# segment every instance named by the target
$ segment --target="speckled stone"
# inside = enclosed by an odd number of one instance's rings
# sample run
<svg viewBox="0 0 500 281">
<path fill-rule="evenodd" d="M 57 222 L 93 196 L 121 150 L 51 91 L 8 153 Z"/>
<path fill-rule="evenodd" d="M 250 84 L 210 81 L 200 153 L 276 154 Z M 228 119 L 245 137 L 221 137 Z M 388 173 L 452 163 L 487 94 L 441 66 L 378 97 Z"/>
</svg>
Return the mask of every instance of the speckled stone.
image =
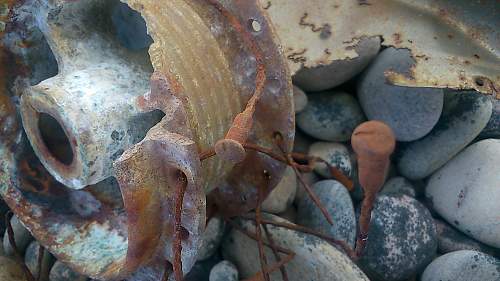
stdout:
<svg viewBox="0 0 500 281">
<path fill-rule="evenodd" d="M 214 216 L 216 217 L 212 217 L 208 223 L 202 236 L 202 243 L 198 255 L 197 261 L 205 260 L 212 256 L 218 249 L 222 240 L 224 233 L 225 227 L 225 223 L 223 219 L 218 216 Z"/>
<path fill-rule="evenodd" d="M 384 185 L 380 193 L 381 194 L 403 194 L 407 195 L 411 197 L 416 197 L 416 193 L 415 189 L 410 181 L 403 177 L 396 177 L 389 179 Z"/>
<path fill-rule="evenodd" d="M 11 217 L 11 223 L 14 233 L 14 237 L 17 247 L 21 254 L 24 254 L 24 252 L 30 243 L 33 239 L 33 238 L 26 228 L 23 226 L 16 216 Z M 14 252 L 9 241 L 8 236 L 7 230 L 6 229 L 3 239 L 3 247 L 6 254 L 10 256 L 14 254 Z"/>
<path fill-rule="evenodd" d="M 24 273 L 18 263 L 11 259 L 6 257 L 0 256 L 0 281 L 25 281 L 26 279 Z"/>
<path fill-rule="evenodd" d="M 442 256 L 433 261 L 425 270 L 421 279 L 423 281 L 500 281 L 500 260 L 494 258 L 490 256 L 480 252 L 468 250 L 462 250 L 449 253 Z"/>
<path fill-rule="evenodd" d="M 349 140 L 354 129 L 360 124 L 366 120 L 357 101 L 352 95 L 343 92 L 333 91 L 327 91 L 325 92 L 314 93 L 309 95 L 309 102 L 304 111 L 297 115 L 297 124 L 302 131 L 320 140 L 341 142 Z"/>
<path fill-rule="evenodd" d="M 239 274 L 237 269 L 235 265 L 230 262 L 226 260 L 224 260 L 215 265 L 210 272 L 209 279 L 209 281 L 239 281 L 238 276 Z"/>
<path fill-rule="evenodd" d="M 443 89 L 421 88 L 394 86 L 388 83 L 385 77 L 385 73 L 390 70 L 401 72 L 408 72 L 415 62 L 407 49 L 400 49 L 388 48 L 381 52 L 360 78 L 358 83 L 358 97 L 362 108 L 369 120 L 381 120 L 392 128 L 398 141 L 412 141 L 421 138 L 430 132 L 440 117 L 443 106 Z"/>
<path fill-rule="evenodd" d="M 426 265 L 432 261 L 437 249 L 437 235 L 433 219 L 427 209 L 418 201 L 406 195 L 380 195 L 376 201 L 371 220 L 368 240 L 364 255 L 359 262 L 362 269 L 374 280 L 400 280 L 408 278 L 421 271 Z"/>
<path fill-rule="evenodd" d="M 399 152 L 398 168 L 400 173 L 407 178 L 411 180 L 422 179 L 432 174 L 452 158 L 476 138 L 481 131 L 486 125 L 491 115 L 492 109 L 492 105 L 490 100 L 487 96 L 474 92 L 460 93 L 448 91 L 445 96 L 445 106 L 443 111 L 443 115 L 436 126 L 428 135 L 421 139 L 403 146 Z"/>
<path fill-rule="evenodd" d="M 343 83 L 352 78 L 363 70 L 377 54 L 380 48 L 380 38 L 378 37 L 363 38 L 355 48 L 355 50 L 358 54 L 358 57 L 352 59 L 340 60 L 336 60 L 327 65 L 324 65 L 313 68 L 303 68 L 296 73 L 293 78 L 294 83 L 300 86 L 306 91 L 321 91 L 330 89 Z"/>
<path fill-rule="evenodd" d="M 310 146 L 309 155 L 319 157 L 328 162 L 332 166 L 337 168 L 344 173 L 345 176 L 352 177 L 352 166 L 350 153 L 347 147 L 340 143 L 320 142 L 316 142 Z M 325 178 L 333 178 L 326 164 L 322 163 L 317 163 L 314 168 L 314 171 L 320 175 Z"/>
<path fill-rule="evenodd" d="M 347 256 L 325 241 L 310 235 L 305 234 L 284 228 L 276 227 L 269 225 L 268 228 L 275 244 L 293 251 L 296 255 L 285 267 L 290 281 L 302 281 L 306 280 L 323 281 L 343 281 L 347 280 L 354 281 L 369 281 L 365 275 Z M 224 257 L 234 263 L 240 271 L 240 278 L 249 278 L 257 272 L 261 270 L 259 259 L 257 242 L 239 231 L 233 229 L 226 238 L 223 244 L 222 249 Z M 248 231 L 255 232 L 253 221 L 241 220 L 237 222 Z M 265 246 L 265 252 L 268 262 L 272 263 L 276 262 L 272 250 Z M 282 280 L 279 270 L 270 275 L 272 280 Z M 283 219 L 268 214 L 265 219 L 284 221 Z"/>
<path fill-rule="evenodd" d="M 298 87 L 294 85 L 293 88 L 294 105 L 295 113 L 298 113 L 304 110 L 307 105 L 308 101 L 308 98 L 304 91 L 302 90 Z"/>
<path fill-rule="evenodd" d="M 87 277 L 83 276 L 78 273 L 77 273 L 63 263 L 59 261 L 56 261 L 52 267 L 50 271 L 49 278 L 50 281 L 66 281 L 70 280 L 75 281 L 86 281 Z"/>
<path fill-rule="evenodd" d="M 462 250 L 474 250 L 486 253 L 494 256 L 496 255 L 500 255 L 500 249 L 493 248 L 486 245 L 469 237 L 457 230 L 447 223 L 439 219 L 435 219 L 435 221 L 438 237 L 438 248 L 440 253 L 447 253 Z"/>
<path fill-rule="evenodd" d="M 487 139 L 476 143 L 470 146 L 449 162 L 431 177 L 426 188 L 426 196 L 432 204 L 433 208 L 448 222 L 468 235 L 484 243 L 500 249 L 500 225 L 499 221 L 500 207 L 500 173 L 498 167 L 500 167 L 500 140 L 494 139 Z"/>
<path fill-rule="evenodd" d="M 334 225 L 330 225 L 320 210 L 309 197 L 305 197 L 298 203 L 298 210 L 297 223 L 332 236 L 337 239 L 345 241 L 353 248 L 356 236 L 356 218 L 352 201 L 348 191 L 342 184 L 334 180 L 325 180 L 316 183 L 312 188 L 315 193 L 332 218 Z"/>
<path fill-rule="evenodd" d="M 486 126 L 480 134 L 481 139 L 482 138 L 500 138 L 500 101 L 499 99 L 491 98 L 493 106 L 492 114 L 489 121 Z"/>
<path fill-rule="evenodd" d="M 291 167 L 287 167 L 284 174 L 282 179 L 264 201 L 261 206 L 263 211 L 275 214 L 281 213 L 285 211 L 293 202 L 295 197 L 297 188 L 297 184 L 296 175 L 294 171 Z"/>
<path fill-rule="evenodd" d="M 25 257 L 25 263 L 30 271 L 34 276 L 38 276 L 38 272 L 39 268 L 38 264 L 39 250 L 40 244 L 36 241 L 32 241 L 26 250 Z M 43 257 L 42 262 L 40 278 L 41 281 L 45 281 L 49 280 L 49 273 L 52 266 L 54 262 L 54 258 L 52 256 L 48 251 L 44 249 Z"/>
</svg>

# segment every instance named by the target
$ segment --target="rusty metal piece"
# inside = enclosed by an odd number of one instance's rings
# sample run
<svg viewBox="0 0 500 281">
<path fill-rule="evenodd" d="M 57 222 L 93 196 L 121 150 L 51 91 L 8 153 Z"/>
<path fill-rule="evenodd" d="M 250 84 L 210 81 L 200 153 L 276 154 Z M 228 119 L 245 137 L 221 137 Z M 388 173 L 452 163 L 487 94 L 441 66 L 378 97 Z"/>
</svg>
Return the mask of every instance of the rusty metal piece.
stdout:
<svg viewBox="0 0 500 281">
<path fill-rule="evenodd" d="M 395 137 L 389 126 L 379 121 L 368 121 L 358 126 L 354 131 L 351 139 L 351 143 L 357 157 L 359 181 L 363 189 L 364 194 L 359 221 L 359 234 L 357 239 L 355 252 L 357 257 L 361 256 L 365 247 L 368 237 L 369 226 L 374 202 L 377 194 L 384 184 L 390 164 L 390 157 L 395 148 Z"/>
<path fill-rule="evenodd" d="M 140 280 L 146 276 L 174 280 L 164 265 L 180 259 L 173 246 L 176 230 L 181 229 L 180 261 L 183 273 L 188 273 L 195 260 L 206 219 L 206 194 L 219 187 L 212 195 L 220 210 L 243 213 L 257 205 L 256 186 L 262 187 L 267 195 L 278 182 L 286 165 L 254 151 L 246 152 L 243 161 L 235 165 L 218 156 L 200 162 L 200 152 L 213 148 L 218 140 L 225 138 L 236 116 L 247 108 L 252 108 L 245 139 L 272 148 L 274 132 L 279 132 L 284 138 L 284 150 L 291 151 L 294 123 L 290 76 L 273 29 L 263 11 L 254 1 L 184 0 L 161 1 L 148 0 L 110 1 L 87 0 L 75 1 L 27 1 L 17 9 L 30 15 L 26 21 L 42 30 L 58 61 L 59 74 L 30 88 L 20 82 L 13 95 L 0 93 L 0 106 L 13 109 L 0 114 L 0 127 L 5 133 L 0 138 L 0 194 L 38 240 L 60 260 L 68 264 L 76 271 L 96 279 L 117 279 Z M 109 31 L 109 17 L 117 6 L 126 5 L 142 15 L 153 42 L 147 54 L 143 51 L 124 48 Z M 61 140 L 67 138 L 73 157 L 65 161 L 49 148 L 47 136 L 40 128 L 38 119 L 48 119 L 63 130 Z M 175 182 L 178 171 L 186 175 L 187 183 L 180 220 L 174 219 L 176 197 Z M 21 112 L 27 136 L 23 135 L 16 110 Z M 16 94 L 23 92 L 21 107 L 16 107 Z M 146 120 L 145 116 L 160 111 L 162 115 Z M 128 134 L 139 125 L 142 129 L 136 134 Z M 7 26 L 14 35 L 17 29 Z M 265 60 L 256 58 L 259 53 Z M 242 205 L 241 198 L 247 196 Z"/>
<path fill-rule="evenodd" d="M 464 0 L 370 0 L 366 1 L 350 0 L 327 1 L 323 0 L 304 1 L 300 0 L 260 0 L 262 6 L 266 8 L 282 42 L 292 74 L 302 68 L 312 68 L 358 57 L 356 47 L 363 38 L 381 37 L 383 46 L 409 49 L 415 62 L 410 73 L 386 72 L 386 77 L 389 82 L 400 86 L 472 89 L 485 93 L 496 95 L 500 100 L 500 39 L 498 26 L 500 26 L 500 9 L 497 0 L 474 1 Z"/>
</svg>

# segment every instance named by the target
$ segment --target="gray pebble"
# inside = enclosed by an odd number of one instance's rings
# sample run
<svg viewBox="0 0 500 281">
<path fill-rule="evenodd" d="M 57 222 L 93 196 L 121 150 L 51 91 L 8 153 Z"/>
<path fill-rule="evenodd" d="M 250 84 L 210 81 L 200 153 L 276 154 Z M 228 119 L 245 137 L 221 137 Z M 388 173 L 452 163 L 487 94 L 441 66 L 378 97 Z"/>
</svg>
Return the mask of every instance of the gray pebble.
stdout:
<svg viewBox="0 0 500 281">
<path fill-rule="evenodd" d="M 372 279 L 389 281 L 406 279 L 423 270 L 426 265 L 432 261 L 437 249 L 437 235 L 433 219 L 428 211 L 421 203 L 409 196 L 392 194 L 379 196 L 376 201 L 371 220 L 367 245 L 363 256 L 360 260 L 360 265 Z"/>
<path fill-rule="evenodd" d="M 299 225 L 302 225 L 332 236 L 337 239 L 345 241 L 353 248 L 356 236 L 356 218 L 352 201 L 348 191 L 342 184 L 334 180 L 325 180 L 316 183 L 312 188 L 315 193 L 332 218 L 334 225 L 330 225 L 320 210 L 309 197 L 305 197 L 298 203 L 298 214 L 297 221 Z"/>
<path fill-rule="evenodd" d="M 308 98 L 306 94 L 298 87 L 294 85 L 293 88 L 294 105 L 295 113 L 298 113 L 304 110 L 307 105 L 308 101 Z"/>
<path fill-rule="evenodd" d="M 404 194 L 415 198 L 416 196 L 416 192 L 411 182 L 406 179 L 407 178 L 401 177 L 396 177 L 389 179 L 384 185 L 380 193 L 381 194 Z"/>
<path fill-rule="evenodd" d="M 327 91 L 325 92 L 314 93 L 309 95 L 309 102 L 304 111 L 297 115 L 297 124 L 300 129 L 311 136 L 321 140 L 341 142 L 349 140 L 354 129 L 360 124 L 366 120 L 357 101 L 352 95 L 343 92 L 333 91 Z"/>
<path fill-rule="evenodd" d="M 263 202 L 261 206 L 263 211 L 275 214 L 281 213 L 285 211 L 293 202 L 295 197 L 297 188 L 297 184 L 296 175 L 294 171 L 291 167 L 287 167 L 283 176 L 281 180 L 275 188 L 271 192 L 268 196 Z"/>
<path fill-rule="evenodd" d="M 11 259 L 3 256 L 0 256 L 0 281 L 25 281 L 26 277 L 21 267 L 18 263 Z"/>
<path fill-rule="evenodd" d="M 336 60 L 327 65 L 323 65 L 312 68 L 302 68 L 294 75 L 293 79 L 294 83 L 298 85 L 306 91 L 321 91 L 333 88 L 347 81 L 362 71 L 377 54 L 380 48 L 380 37 L 371 37 L 369 38 L 362 38 L 358 45 L 354 48 L 359 56 L 352 59 Z"/>
<path fill-rule="evenodd" d="M 66 265 L 60 261 L 56 261 L 50 271 L 49 278 L 50 281 L 69 281 L 67 280 L 76 281 L 86 281 L 87 279 L 86 277 L 79 274 L 74 271 Z"/>
<path fill-rule="evenodd" d="M 463 232 L 479 241 L 500 249 L 500 225 L 499 221 L 500 207 L 500 173 L 498 169 L 500 165 L 500 140 L 494 139 L 487 139 L 473 144 L 459 154 L 431 177 L 426 188 L 426 196 L 432 204 L 434 210 L 449 223 Z"/>
<path fill-rule="evenodd" d="M 24 252 L 30 243 L 33 239 L 33 238 L 27 229 L 22 224 L 15 215 L 11 219 L 11 223 L 17 248 L 20 254 L 24 254 Z M 6 254 L 10 256 L 14 254 L 13 248 L 11 246 L 8 236 L 7 230 L 6 229 L 3 239 L 3 247 Z"/>
<path fill-rule="evenodd" d="M 500 254 L 500 250 L 488 246 L 467 236 L 461 232 L 455 229 L 454 227 L 443 221 L 435 218 L 435 222 L 438 236 L 438 246 L 439 252 L 443 253 L 447 253 L 462 250 L 474 250 L 482 252 L 491 255 L 495 256 Z"/>
<path fill-rule="evenodd" d="M 471 142 L 481 131 L 486 125 L 491 115 L 492 109 L 492 105 L 490 99 L 484 95 L 474 92 L 462 93 L 450 92 L 446 92 L 445 99 L 445 107 L 443 111 L 443 115 L 431 133 L 419 140 L 408 144 L 403 147 L 399 153 L 398 168 L 400 173 L 410 180 L 425 178 L 441 167 Z"/>
<path fill-rule="evenodd" d="M 215 216 L 210 219 L 208 223 L 202 236 L 202 243 L 198 254 L 197 261 L 205 260 L 215 254 L 219 247 L 223 237 L 225 228 L 225 223 L 223 219 L 219 216 Z"/>
<path fill-rule="evenodd" d="M 423 281 L 500 281 L 500 260 L 494 258 L 490 256 L 480 252 L 468 250 L 462 250 L 449 253 L 442 256 L 433 261 L 425 270 L 421 279 Z"/>
<path fill-rule="evenodd" d="M 224 260 L 215 265 L 210 272 L 209 279 L 209 281 L 238 281 L 238 271 L 235 265 L 230 262 L 226 260 Z"/>
<path fill-rule="evenodd" d="M 310 146 L 309 155 L 319 157 L 328 162 L 329 164 L 343 172 L 347 177 L 352 177 L 352 166 L 350 153 L 347 147 L 340 143 L 316 142 Z M 317 163 L 314 168 L 314 171 L 320 175 L 325 178 L 333 178 L 326 164 L 322 163 Z"/>
<path fill-rule="evenodd" d="M 30 271 L 34 276 L 38 276 L 39 268 L 38 262 L 39 254 L 39 250 L 40 244 L 36 241 L 32 241 L 26 250 L 25 257 L 25 263 Z M 45 281 L 49 280 L 49 273 L 52 266 L 54 262 L 54 260 L 52 256 L 47 250 L 43 249 L 43 257 L 41 265 L 41 269 L 40 280 Z"/>
<path fill-rule="evenodd" d="M 491 98 L 492 100 L 493 108 L 491 117 L 485 128 L 483 130 L 480 135 L 481 138 L 500 138 L 500 100 L 493 97 Z"/>
<path fill-rule="evenodd" d="M 369 120 L 381 120 L 392 128 L 398 141 L 412 141 L 421 138 L 430 132 L 440 117 L 443 106 L 443 89 L 401 87 L 389 84 L 385 76 L 386 72 L 390 70 L 401 72 L 408 72 L 415 63 L 407 49 L 401 49 L 387 48 L 379 54 L 375 60 L 364 73 L 359 81 L 358 88 L 358 95 L 359 101 L 366 115 Z"/>
</svg>

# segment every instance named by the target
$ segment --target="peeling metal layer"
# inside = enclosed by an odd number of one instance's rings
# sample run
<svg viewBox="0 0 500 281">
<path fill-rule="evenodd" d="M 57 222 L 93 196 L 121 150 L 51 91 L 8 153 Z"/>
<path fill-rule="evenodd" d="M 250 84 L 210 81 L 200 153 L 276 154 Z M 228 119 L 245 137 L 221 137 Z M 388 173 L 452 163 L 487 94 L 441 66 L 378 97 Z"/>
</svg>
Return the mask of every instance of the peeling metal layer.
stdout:
<svg viewBox="0 0 500 281">
<path fill-rule="evenodd" d="M 321 0 L 304 1 L 300 0 L 260 0 L 261 4 L 268 12 L 282 42 L 293 74 L 302 67 L 311 68 L 320 65 L 326 65 L 336 60 L 345 60 L 357 57 L 355 47 L 363 37 L 381 36 L 383 45 L 409 49 L 416 63 L 409 73 L 386 72 L 388 82 L 398 85 L 406 86 L 471 89 L 500 97 L 500 16 L 500 6 L 497 0 L 334 0 L 327 1 Z"/>
</svg>

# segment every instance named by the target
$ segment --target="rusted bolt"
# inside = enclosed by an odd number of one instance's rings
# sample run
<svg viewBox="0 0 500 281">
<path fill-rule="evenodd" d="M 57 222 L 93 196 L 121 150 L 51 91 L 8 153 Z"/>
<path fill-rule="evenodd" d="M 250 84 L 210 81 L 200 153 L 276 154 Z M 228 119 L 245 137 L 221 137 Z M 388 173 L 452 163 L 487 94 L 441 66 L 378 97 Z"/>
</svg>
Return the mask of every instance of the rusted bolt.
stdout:
<svg viewBox="0 0 500 281">
<path fill-rule="evenodd" d="M 357 257 L 361 257 L 368 239 L 369 224 L 371 219 L 371 213 L 377 193 L 383 185 L 390 165 L 390 156 L 394 150 L 395 146 L 395 137 L 390 127 L 379 121 L 369 121 L 358 126 L 354 131 L 351 140 L 352 147 L 357 156 L 359 181 L 364 191 L 364 198 L 362 204 L 359 222 L 360 231 L 357 239 L 355 252 Z"/>
</svg>

